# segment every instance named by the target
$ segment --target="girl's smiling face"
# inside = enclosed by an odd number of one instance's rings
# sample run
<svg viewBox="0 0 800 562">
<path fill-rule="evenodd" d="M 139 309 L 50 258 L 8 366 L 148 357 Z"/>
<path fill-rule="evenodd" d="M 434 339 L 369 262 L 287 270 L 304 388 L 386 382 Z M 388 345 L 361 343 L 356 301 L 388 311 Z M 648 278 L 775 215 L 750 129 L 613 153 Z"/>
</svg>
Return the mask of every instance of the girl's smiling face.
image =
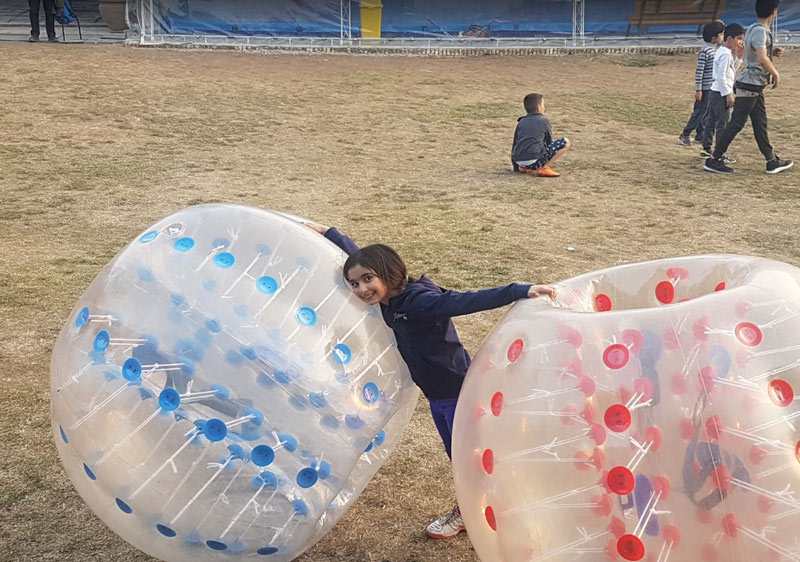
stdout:
<svg viewBox="0 0 800 562">
<path fill-rule="evenodd" d="M 375 273 L 374 271 L 361 265 L 355 265 L 346 272 L 346 278 L 356 296 L 364 302 L 370 305 L 374 305 L 380 303 L 387 304 L 390 296 L 388 286 Z"/>
</svg>

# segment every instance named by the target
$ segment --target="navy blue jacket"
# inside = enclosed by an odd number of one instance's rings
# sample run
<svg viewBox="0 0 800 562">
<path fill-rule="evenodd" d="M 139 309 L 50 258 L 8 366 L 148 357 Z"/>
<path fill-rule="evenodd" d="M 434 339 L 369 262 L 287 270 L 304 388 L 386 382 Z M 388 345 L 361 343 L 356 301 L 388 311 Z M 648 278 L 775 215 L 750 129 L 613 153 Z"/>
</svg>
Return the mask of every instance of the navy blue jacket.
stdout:
<svg viewBox="0 0 800 562">
<path fill-rule="evenodd" d="M 451 317 L 497 308 L 526 297 L 531 285 L 513 284 L 497 288 L 464 293 L 443 289 L 423 274 L 421 278 L 409 283 L 401 293 L 389 299 L 388 305 L 380 304 L 383 317 L 387 325 L 394 331 L 400 353 L 407 364 L 412 378 L 428 399 L 457 398 L 471 360 L 459 339 L 452 321 Z M 360 249 L 352 240 L 331 227 L 324 236 L 350 255 Z"/>
</svg>

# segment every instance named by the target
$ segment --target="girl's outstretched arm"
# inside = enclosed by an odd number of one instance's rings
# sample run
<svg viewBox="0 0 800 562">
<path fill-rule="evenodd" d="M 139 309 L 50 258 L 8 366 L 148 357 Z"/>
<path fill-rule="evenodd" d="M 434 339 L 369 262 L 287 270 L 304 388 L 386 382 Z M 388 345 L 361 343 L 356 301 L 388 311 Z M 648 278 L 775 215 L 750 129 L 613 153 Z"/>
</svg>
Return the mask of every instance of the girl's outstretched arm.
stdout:
<svg viewBox="0 0 800 562">
<path fill-rule="evenodd" d="M 409 301 L 407 307 L 409 314 L 422 318 L 444 318 L 469 314 L 501 307 L 524 298 L 534 298 L 546 295 L 555 300 L 555 289 L 549 286 L 520 284 L 515 283 L 506 286 L 476 291 L 460 292 L 447 290 L 441 293 L 427 291 L 416 294 Z"/>
<path fill-rule="evenodd" d="M 349 255 L 351 255 L 360 249 L 349 237 L 348 237 L 340 232 L 334 227 L 329 227 L 313 222 L 308 222 L 302 223 L 309 228 L 322 235 L 339 247 Z"/>
</svg>

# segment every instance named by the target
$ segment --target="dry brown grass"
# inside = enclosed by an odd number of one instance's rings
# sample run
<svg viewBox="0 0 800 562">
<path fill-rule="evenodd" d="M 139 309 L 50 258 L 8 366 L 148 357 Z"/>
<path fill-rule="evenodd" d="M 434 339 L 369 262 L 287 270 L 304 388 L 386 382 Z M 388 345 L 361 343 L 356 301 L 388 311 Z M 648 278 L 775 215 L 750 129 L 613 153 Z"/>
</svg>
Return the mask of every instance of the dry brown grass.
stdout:
<svg viewBox="0 0 800 562">
<path fill-rule="evenodd" d="M 283 210 L 337 225 L 361 242 L 382 241 L 395 245 L 415 273 L 427 272 L 442 285 L 460 289 L 490 286 L 516 280 L 549 281 L 629 261 L 710 252 L 756 254 L 800 265 L 799 224 L 800 170 L 768 177 L 749 130 L 745 130 L 730 150 L 739 160 L 734 177 L 704 175 L 696 151 L 677 147 L 676 137 L 691 107 L 693 56 L 613 58 L 410 58 L 278 55 L 126 49 L 117 47 L 9 44 L 0 46 L 0 421 L 0 559 L 18 561 L 151 561 L 112 534 L 83 504 L 63 472 L 49 434 L 48 357 L 58 331 L 82 291 L 118 250 L 153 221 L 191 204 L 228 201 Z M 356 504 L 329 535 L 303 557 L 302 561 L 476 561 L 467 537 L 444 543 L 427 540 L 421 531 L 430 519 L 451 506 L 454 498 L 448 465 L 423 401 L 400 446 Z M 569 135 L 575 148 L 558 167 L 565 175 L 553 181 L 508 173 L 509 143 L 524 93 L 544 92 L 555 133 Z M 780 155 L 800 157 L 797 100 L 800 54 L 789 54 L 780 64 L 784 86 L 768 95 L 771 137 Z M 458 320 L 462 338 L 473 351 L 501 313 L 496 311 Z"/>
</svg>

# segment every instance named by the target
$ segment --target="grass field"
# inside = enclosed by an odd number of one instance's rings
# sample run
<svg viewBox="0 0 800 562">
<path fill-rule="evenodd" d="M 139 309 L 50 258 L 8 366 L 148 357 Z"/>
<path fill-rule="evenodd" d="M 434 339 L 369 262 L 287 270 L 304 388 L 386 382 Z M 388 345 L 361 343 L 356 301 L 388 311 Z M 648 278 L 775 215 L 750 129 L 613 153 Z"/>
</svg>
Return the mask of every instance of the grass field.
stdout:
<svg viewBox="0 0 800 562">
<path fill-rule="evenodd" d="M 0 46 L 0 420 L 0 561 L 152 561 L 117 537 L 84 505 L 65 475 L 52 442 L 49 421 L 49 366 L 51 346 L 74 304 L 103 266 L 135 235 L 160 218 L 191 204 L 231 202 L 282 210 L 338 226 L 360 243 L 385 242 L 397 248 L 415 274 L 427 273 L 443 286 L 456 289 L 480 288 L 518 281 L 546 282 L 621 263 L 672 256 L 724 252 L 764 256 L 800 265 L 799 227 L 800 168 L 769 177 L 748 127 L 732 145 L 736 174 L 724 177 L 703 173 L 697 149 L 677 146 L 677 137 L 692 108 L 694 56 L 405 58 L 398 57 L 267 55 L 89 46 L 7 44 Z M 466 534 L 450 542 L 428 541 L 422 528 L 455 502 L 449 466 L 423 400 L 398 449 L 336 528 L 301 559 L 305 562 L 477 561 Z M 509 173 L 508 152 L 524 94 L 543 92 L 556 136 L 568 135 L 574 148 L 557 167 L 564 175 L 556 180 Z M 790 52 L 780 63 L 782 87 L 767 93 L 771 140 L 781 157 L 799 157 L 800 54 Z M 456 322 L 467 347 L 474 352 L 503 311 L 462 318 Z"/>
</svg>

